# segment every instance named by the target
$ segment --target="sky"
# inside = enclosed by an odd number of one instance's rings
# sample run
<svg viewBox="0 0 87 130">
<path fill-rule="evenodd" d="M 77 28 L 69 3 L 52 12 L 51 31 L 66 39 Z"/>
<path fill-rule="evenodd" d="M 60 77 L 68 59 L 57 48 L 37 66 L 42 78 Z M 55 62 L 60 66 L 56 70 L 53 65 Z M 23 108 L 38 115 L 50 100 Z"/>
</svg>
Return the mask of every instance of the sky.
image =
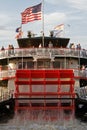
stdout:
<svg viewBox="0 0 87 130">
<path fill-rule="evenodd" d="M 64 24 L 64 37 L 70 38 L 70 43 L 75 43 L 75 45 L 79 43 L 81 44 L 81 47 L 87 49 L 87 0 L 44 0 L 44 32 L 45 36 L 49 36 L 50 33 L 49 32 L 54 29 L 55 26 L 62 24 Z M 15 37 L 16 35 L 16 28 L 18 28 L 21 24 L 21 12 L 22 12 L 27 8 L 38 4 L 42 2 L 42 0 L 0 0 L 0 47 L 5 46 L 3 47 L 8 48 L 9 43 L 14 45 L 14 47 L 18 47 L 17 41 Z M 22 24 L 23 36 L 23 37 L 27 37 L 27 32 L 30 31 L 38 36 L 41 35 L 42 27 L 43 24 L 42 20 L 36 20 L 38 21 L 29 22 L 26 24 Z"/>
</svg>

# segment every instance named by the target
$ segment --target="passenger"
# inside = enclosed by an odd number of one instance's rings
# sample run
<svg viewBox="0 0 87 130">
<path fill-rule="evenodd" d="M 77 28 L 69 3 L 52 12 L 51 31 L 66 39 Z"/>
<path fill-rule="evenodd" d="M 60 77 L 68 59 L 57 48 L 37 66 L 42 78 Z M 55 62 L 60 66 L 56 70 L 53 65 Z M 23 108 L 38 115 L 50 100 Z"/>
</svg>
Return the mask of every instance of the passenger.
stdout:
<svg viewBox="0 0 87 130">
<path fill-rule="evenodd" d="M 9 43 L 8 48 L 8 56 L 12 55 L 11 54 L 11 45 Z"/>
<path fill-rule="evenodd" d="M 11 45 L 11 54 L 14 55 L 14 47 L 15 46 Z"/>
<path fill-rule="evenodd" d="M 71 49 L 75 49 L 75 44 L 73 43 L 71 47 Z"/>
<path fill-rule="evenodd" d="M 39 48 L 43 47 L 41 46 L 43 45 L 39 44 Z"/>
<path fill-rule="evenodd" d="M 78 46 L 76 48 L 80 50 L 81 50 L 81 46 L 80 43 L 76 45 Z"/>
<path fill-rule="evenodd" d="M 76 44 L 72 43 L 70 45 L 70 51 L 71 55 L 74 55 L 75 51 L 75 45 Z"/>
<path fill-rule="evenodd" d="M 82 65 L 81 71 L 82 73 L 82 77 L 86 77 L 85 65 Z"/>
<path fill-rule="evenodd" d="M 69 47 L 71 50 L 72 44 L 71 42 Z"/>
<path fill-rule="evenodd" d="M 81 50 L 82 52 L 82 56 L 85 57 L 86 57 L 86 50 L 85 49 Z"/>
<path fill-rule="evenodd" d="M 4 46 L 2 46 L 1 51 L 1 55 L 2 57 L 5 56 L 5 51 L 3 50 L 5 50 Z"/>
<path fill-rule="evenodd" d="M 85 70 L 85 65 L 82 65 L 82 70 Z"/>
<path fill-rule="evenodd" d="M 52 42 L 50 41 L 48 45 L 49 48 L 52 48 L 53 46 Z"/>
<path fill-rule="evenodd" d="M 6 49 L 4 47 L 4 46 L 2 46 L 1 51 Z"/>
</svg>

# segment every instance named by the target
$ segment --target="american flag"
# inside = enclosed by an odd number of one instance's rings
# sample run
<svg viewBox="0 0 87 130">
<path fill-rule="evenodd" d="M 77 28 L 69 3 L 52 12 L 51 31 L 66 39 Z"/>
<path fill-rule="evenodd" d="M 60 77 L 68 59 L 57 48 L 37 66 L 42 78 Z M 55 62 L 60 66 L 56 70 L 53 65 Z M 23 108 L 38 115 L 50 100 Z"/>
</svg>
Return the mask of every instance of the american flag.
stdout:
<svg viewBox="0 0 87 130">
<path fill-rule="evenodd" d="M 30 7 L 26 9 L 21 13 L 22 19 L 22 24 L 27 24 L 25 23 L 31 22 L 35 20 L 41 20 L 41 2 L 40 4 Z"/>
</svg>

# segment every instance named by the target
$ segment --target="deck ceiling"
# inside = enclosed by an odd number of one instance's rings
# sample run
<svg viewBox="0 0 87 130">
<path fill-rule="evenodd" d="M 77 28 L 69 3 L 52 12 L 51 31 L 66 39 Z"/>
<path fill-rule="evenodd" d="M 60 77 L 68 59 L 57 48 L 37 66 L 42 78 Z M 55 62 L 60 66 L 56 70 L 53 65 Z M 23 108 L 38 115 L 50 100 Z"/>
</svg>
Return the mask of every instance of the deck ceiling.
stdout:
<svg viewBox="0 0 87 130">
<path fill-rule="evenodd" d="M 30 38 L 23 38 L 17 39 L 18 44 L 20 48 L 25 48 L 35 46 L 33 47 L 38 47 L 40 43 L 41 45 L 42 43 L 42 37 L 32 37 Z M 70 39 L 68 38 L 63 38 L 49 37 L 44 37 L 44 47 L 48 47 L 49 42 L 51 42 L 53 45 L 53 47 L 62 47 L 66 48 L 68 44 Z"/>
</svg>

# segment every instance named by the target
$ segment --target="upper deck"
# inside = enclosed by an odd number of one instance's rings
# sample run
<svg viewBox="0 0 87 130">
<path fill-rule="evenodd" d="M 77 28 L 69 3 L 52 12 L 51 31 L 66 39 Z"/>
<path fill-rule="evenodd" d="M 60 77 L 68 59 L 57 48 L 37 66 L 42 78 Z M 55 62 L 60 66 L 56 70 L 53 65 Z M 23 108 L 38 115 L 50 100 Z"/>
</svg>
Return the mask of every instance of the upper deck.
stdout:
<svg viewBox="0 0 87 130">
<path fill-rule="evenodd" d="M 44 40 L 44 46 L 43 43 L 43 37 L 35 37 L 21 38 L 17 39 L 17 41 L 20 49 L 21 48 L 25 48 L 34 47 L 38 48 L 41 43 L 42 48 L 43 47 L 49 47 L 50 43 L 51 43 L 53 47 L 59 47 L 57 48 L 61 47 L 66 48 L 68 44 L 70 39 L 68 38 L 53 37 L 46 37 L 45 35 Z"/>
</svg>

